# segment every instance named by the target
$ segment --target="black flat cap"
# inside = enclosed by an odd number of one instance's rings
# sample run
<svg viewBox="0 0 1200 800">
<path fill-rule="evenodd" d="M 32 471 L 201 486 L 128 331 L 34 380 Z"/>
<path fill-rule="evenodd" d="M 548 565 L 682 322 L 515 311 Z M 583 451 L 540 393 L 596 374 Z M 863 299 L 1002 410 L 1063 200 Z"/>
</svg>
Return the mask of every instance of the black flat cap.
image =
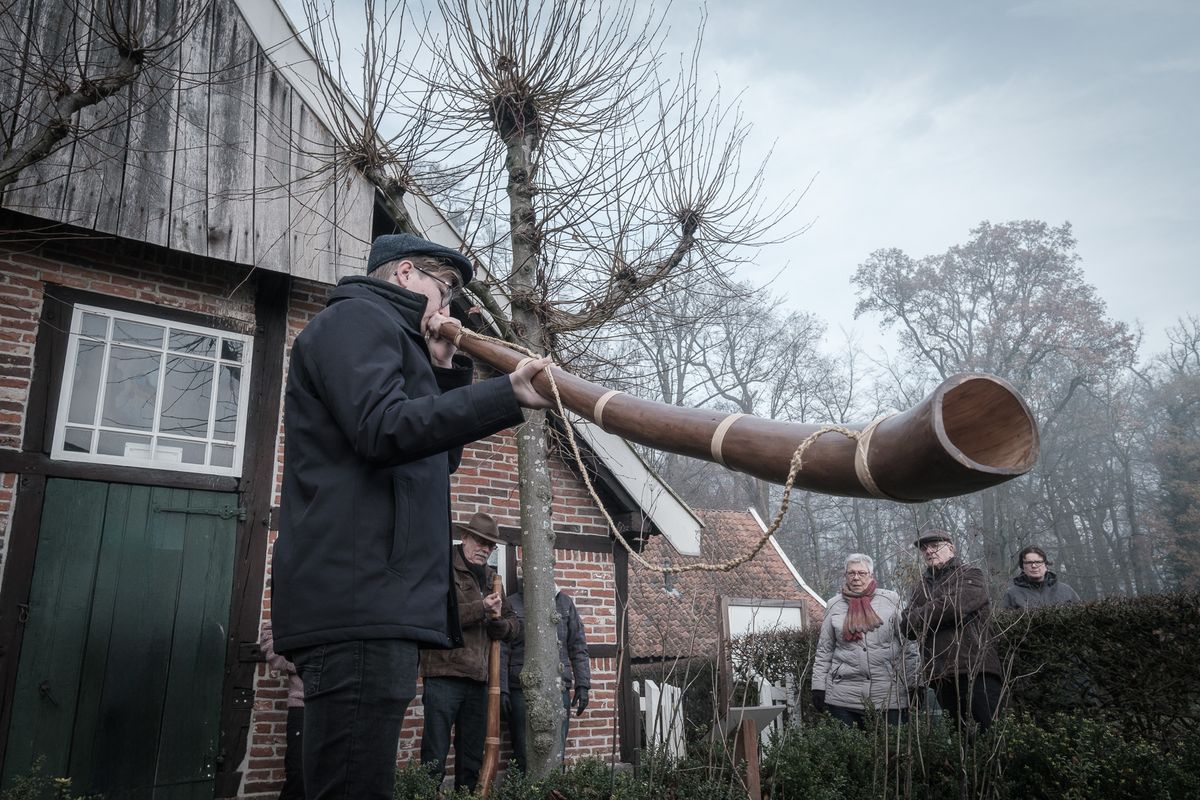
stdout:
<svg viewBox="0 0 1200 800">
<path fill-rule="evenodd" d="M 424 239 L 411 234 L 404 233 L 378 236 L 372 244 L 368 260 L 367 271 L 371 272 L 383 264 L 412 255 L 426 255 L 443 259 L 452 264 L 460 271 L 463 286 L 470 282 L 473 276 L 473 263 L 460 252 Z"/>
<path fill-rule="evenodd" d="M 919 548 L 928 543 L 939 542 L 953 543 L 953 540 L 949 533 L 943 530 L 931 529 L 919 535 L 917 539 L 913 542 L 914 547 Z"/>
</svg>

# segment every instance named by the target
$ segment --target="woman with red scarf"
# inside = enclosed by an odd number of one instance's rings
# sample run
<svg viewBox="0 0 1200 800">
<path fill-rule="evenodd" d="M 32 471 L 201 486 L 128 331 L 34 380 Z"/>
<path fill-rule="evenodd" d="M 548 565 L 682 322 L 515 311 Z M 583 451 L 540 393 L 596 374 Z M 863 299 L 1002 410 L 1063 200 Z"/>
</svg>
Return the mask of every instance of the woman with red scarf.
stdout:
<svg viewBox="0 0 1200 800">
<path fill-rule="evenodd" d="M 845 582 L 839 594 L 829 599 L 817 647 L 812 680 L 812 700 L 818 711 L 825 710 L 844 723 L 863 727 L 866 713 L 871 710 L 879 711 L 890 725 L 907 721 L 910 695 L 915 695 L 919 670 L 919 655 L 916 649 L 899 631 L 900 600 L 897 592 L 878 588 L 873 575 L 874 560 L 865 554 L 855 553 L 847 557 L 845 564 Z"/>
</svg>

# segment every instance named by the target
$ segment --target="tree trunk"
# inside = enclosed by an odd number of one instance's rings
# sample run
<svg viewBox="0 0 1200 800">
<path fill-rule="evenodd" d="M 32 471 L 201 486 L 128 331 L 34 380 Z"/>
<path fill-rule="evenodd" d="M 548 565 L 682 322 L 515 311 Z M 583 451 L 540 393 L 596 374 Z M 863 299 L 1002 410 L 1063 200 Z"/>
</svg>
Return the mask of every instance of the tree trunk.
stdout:
<svg viewBox="0 0 1200 800">
<path fill-rule="evenodd" d="M 559 767 L 562 757 L 559 733 L 564 715 L 555 604 L 555 571 L 554 534 L 545 411 L 527 412 L 527 419 L 518 436 L 518 468 L 520 479 L 523 578 L 526 614 L 524 622 L 525 660 L 520 678 L 527 706 L 527 757 L 530 776 L 540 779 Z M 533 202 L 533 136 L 523 131 L 506 137 L 510 228 L 514 268 L 509 284 L 513 305 L 514 332 L 525 347 L 539 354 L 547 351 L 542 321 L 537 317 L 531 298 L 537 297 L 537 267 L 541 254 Z"/>
</svg>

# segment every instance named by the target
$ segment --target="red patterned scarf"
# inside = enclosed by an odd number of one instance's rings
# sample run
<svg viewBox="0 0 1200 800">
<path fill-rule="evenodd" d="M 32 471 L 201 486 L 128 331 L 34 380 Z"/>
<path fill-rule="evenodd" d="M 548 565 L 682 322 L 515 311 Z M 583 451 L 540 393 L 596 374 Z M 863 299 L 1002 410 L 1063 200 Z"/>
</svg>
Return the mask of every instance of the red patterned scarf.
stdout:
<svg viewBox="0 0 1200 800">
<path fill-rule="evenodd" d="M 845 585 L 842 589 L 842 595 L 846 598 L 848 609 L 842 633 L 843 640 L 849 642 L 861 640 L 864 634 L 881 626 L 883 621 L 871 606 L 871 600 L 876 589 L 876 582 L 873 578 L 862 593 L 855 594 Z"/>
</svg>

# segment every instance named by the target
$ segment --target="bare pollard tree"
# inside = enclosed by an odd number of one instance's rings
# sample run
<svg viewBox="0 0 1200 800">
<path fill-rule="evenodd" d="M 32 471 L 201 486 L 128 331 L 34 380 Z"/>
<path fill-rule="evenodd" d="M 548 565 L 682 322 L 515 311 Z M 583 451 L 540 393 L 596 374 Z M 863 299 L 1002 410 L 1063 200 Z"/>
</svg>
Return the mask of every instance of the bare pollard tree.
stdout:
<svg viewBox="0 0 1200 800">
<path fill-rule="evenodd" d="M 155 4 L 129 3 L 112 0 L 64 0 L 39 4 L 30 0 L 0 0 L 0 147 L 0 192 L 10 186 L 26 171 L 77 140 L 96 135 L 112 125 L 125 125 L 129 107 L 115 99 L 148 72 L 170 61 L 183 39 L 202 15 L 207 2 L 182 3 L 168 15 L 160 16 Z"/>
<path fill-rule="evenodd" d="M 581 0 L 444 0 L 415 24 L 425 35 L 407 44 L 385 38 L 386 25 L 368 25 L 366 84 L 360 99 L 366 127 L 356 159 L 390 174 L 395 190 L 443 188 L 465 205 L 464 233 L 489 260 L 492 285 L 471 287 L 494 314 L 502 305 L 489 299 L 493 288 L 510 303 L 511 314 L 500 322 L 514 341 L 531 350 L 563 356 L 611 321 L 655 314 L 642 300 L 653 287 L 669 279 L 710 289 L 724 286 L 732 264 L 772 237 L 796 201 L 764 209 L 759 190 L 764 164 L 746 170 L 739 157 L 749 129 L 736 105 L 706 98 L 701 89 L 699 47 L 665 75 L 667 31 L 660 15 L 629 2 L 592 3 Z M 557 733 L 563 717 L 554 606 L 554 541 L 546 414 L 533 412 L 519 434 L 527 658 L 522 680 L 529 708 L 529 765 L 533 775 L 545 775 L 559 764 Z M 314 52 L 327 61 L 341 50 L 331 14 L 306 1 Z M 377 21 L 394 16 L 395 8 L 367 1 L 366 14 Z M 388 123 L 408 132 L 387 135 Z M 506 224 L 486 224 L 500 217 L 506 209 Z"/>
</svg>

